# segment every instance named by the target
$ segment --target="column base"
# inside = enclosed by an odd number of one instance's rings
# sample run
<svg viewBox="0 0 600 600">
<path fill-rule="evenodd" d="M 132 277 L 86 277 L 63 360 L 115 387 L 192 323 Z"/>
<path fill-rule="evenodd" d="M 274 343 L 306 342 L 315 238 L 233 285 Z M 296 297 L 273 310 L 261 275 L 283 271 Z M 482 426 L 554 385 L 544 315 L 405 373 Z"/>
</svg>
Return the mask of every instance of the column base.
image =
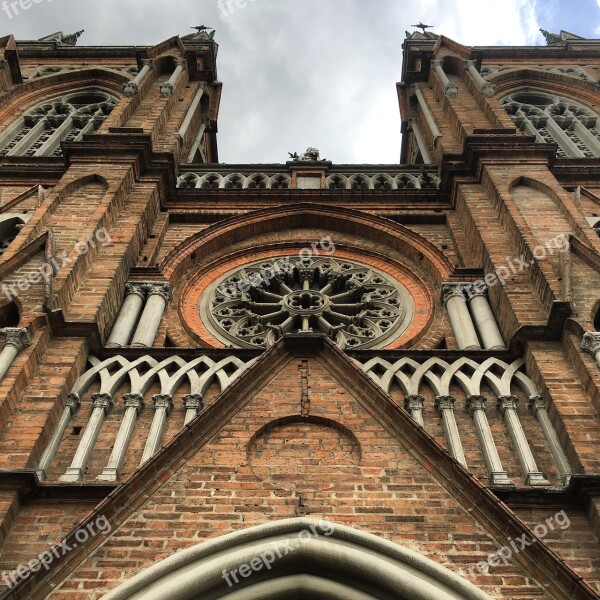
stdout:
<svg viewBox="0 0 600 600">
<path fill-rule="evenodd" d="M 550 482 L 544 478 L 543 473 L 539 472 L 529 472 L 526 478 L 526 484 L 533 486 L 545 486 L 550 485 Z"/>
<path fill-rule="evenodd" d="M 508 477 L 506 472 L 494 472 L 490 474 L 490 485 L 497 486 L 514 486 L 513 481 Z"/>
<path fill-rule="evenodd" d="M 114 468 L 105 468 L 101 474 L 95 480 L 102 481 L 113 482 L 118 481 L 118 469 Z"/>
<path fill-rule="evenodd" d="M 72 483 L 80 483 L 83 479 L 83 474 L 80 468 L 75 468 L 69 467 L 66 472 L 66 473 L 59 477 L 59 482 Z"/>
</svg>

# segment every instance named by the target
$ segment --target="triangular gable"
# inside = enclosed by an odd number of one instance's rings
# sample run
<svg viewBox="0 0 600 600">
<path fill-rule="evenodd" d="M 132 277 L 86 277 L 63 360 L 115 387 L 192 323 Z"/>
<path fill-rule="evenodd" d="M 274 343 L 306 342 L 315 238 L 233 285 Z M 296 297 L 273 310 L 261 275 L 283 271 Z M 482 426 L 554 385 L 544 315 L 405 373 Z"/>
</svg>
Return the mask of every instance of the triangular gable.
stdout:
<svg viewBox="0 0 600 600">
<path fill-rule="evenodd" d="M 147 566 L 173 552 L 219 534 L 265 521 L 263 510 L 269 508 L 268 519 L 310 513 L 350 520 L 353 514 L 369 515 L 372 532 L 403 540 L 403 531 L 416 551 L 432 552 L 424 538 L 426 531 L 457 535 L 448 547 L 460 548 L 466 537 L 475 540 L 480 553 L 465 560 L 467 565 L 524 535 L 531 539 L 536 536 L 490 491 L 477 481 L 365 375 L 348 357 L 322 336 L 289 336 L 267 352 L 177 436 L 95 509 L 79 528 L 86 527 L 101 517 L 110 521 L 115 539 L 125 539 L 142 529 L 150 535 L 158 530 L 168 543 L 149 558 L 147 550 L 142 551 Z M 534 578 L 556 598 L 597 598 L 596 593 L 541 542 L 519 552 L 511 569 L 517 577 Z M 102 537 L 89 538 L 64 556 L 53 561 L 49 571 L 36 572 L 15 590 L 37 596 L 46 586 L 59 584 L 81 568 L 88 573 L 97 557 L 106 568 L 113 543 L 100 548 Z M 329 495 L 334 488 L 346 509 L 330 513 Z M 323 477 L 316 480 L 302 479 L 311 458 Z M 455 568 L 449 553 L 446 558 L 438 551 L 435 559 Z M 176 533 L 187 530 L 200 532 L 194 540 Z M 326 478 L 323 466 L 332 466 L 336 471 Z M 75 541 L 76 529 L 65 540 L 70 545 Z M 297 457 L 303 443 L 306 448 L 306 457 Z M 298 429 L 311 435 L 298 439 Z M 129 549 L 129 565 L 136 551 Z M 347 471 L 339 472 L 341 459 Z"/>
</svg>

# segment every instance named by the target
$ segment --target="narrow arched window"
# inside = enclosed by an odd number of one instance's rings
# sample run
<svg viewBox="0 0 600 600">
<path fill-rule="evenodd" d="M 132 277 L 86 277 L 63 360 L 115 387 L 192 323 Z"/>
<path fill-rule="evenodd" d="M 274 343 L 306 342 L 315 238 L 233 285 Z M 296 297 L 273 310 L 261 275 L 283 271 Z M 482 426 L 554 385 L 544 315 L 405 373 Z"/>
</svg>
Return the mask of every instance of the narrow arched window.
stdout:
<svg viewBox="0 0 600 600">
<path fill-rule="evenodd" d="M 534 90 L 523 90 L 511 94 L 502 99 L 501 103 L 519 129 L 529 135 L 534 135 L 539 143 L 554 143 L 558 144 L 557 157 L 562 158 L 591 158 L 600 156 L 600 132 L 597 113 L 571 99 Z"/>
<path fill-rule="evenodd" d="M 80 141 L 84 135 L 92 133 L 98 129 L 117 103 L 117 98 L 103 91 L 92 89 L 51 98 L 29 109 L 0 135 L 0 156 L 62 156 L 61 141 Z"/>
</svg>

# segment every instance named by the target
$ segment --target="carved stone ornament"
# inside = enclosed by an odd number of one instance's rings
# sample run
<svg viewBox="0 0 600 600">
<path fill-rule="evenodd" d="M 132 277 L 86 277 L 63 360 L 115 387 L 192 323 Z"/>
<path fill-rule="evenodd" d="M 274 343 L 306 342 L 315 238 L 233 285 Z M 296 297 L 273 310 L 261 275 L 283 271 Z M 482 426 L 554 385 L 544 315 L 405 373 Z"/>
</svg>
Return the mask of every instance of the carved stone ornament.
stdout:
<svg viewBox="0 0 600 600">
<path fill-rule="evenodd" d="M 210 323 L 222 337 L 240 346 L 250 348 L 268 348 L 286 333 L 325 333 L 341 348 L 360 348 L 372 347 L 398 332 L 405 320 L 410 302 L 398 284 L 382 273 L 351 261 L 328 258 L 292 258 L 286 257 L 248 265 L 225 278 L 208 299 L 207 314 Z"/>
</svg>

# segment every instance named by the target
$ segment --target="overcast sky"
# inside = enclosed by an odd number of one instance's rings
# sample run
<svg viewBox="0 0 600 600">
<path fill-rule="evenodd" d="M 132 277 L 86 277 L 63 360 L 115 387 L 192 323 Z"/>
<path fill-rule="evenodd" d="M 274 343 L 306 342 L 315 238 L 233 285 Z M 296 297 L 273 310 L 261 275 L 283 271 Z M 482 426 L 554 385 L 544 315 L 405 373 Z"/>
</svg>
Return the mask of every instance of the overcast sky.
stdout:
<svg viewBox="0 0 600 600">
<path fill-rule="evenodd" d="M 433 30 L 467 45 L 545 45 L 539 27 L 555 32 L 564 29 L 586 37 L 600 37 L 600 0 L 363 0 L 248 0 L 242 8 L 243 0 L 233 0 L 230 11 L 225 0 L 167 0 L 33 0 L 37 3 L 17 15 L 5 7 L 0 13 L 3 35 L 11 33 L 18 39 L 35 39 L 61 29 L 66 33 L 86 29 L 78 45 L 154 45 L 174 35 L 188 35 L 191 26 L 204 24 L 216 28 L 216 40 L 219 44 L 218 73 L 224 84 L 219 124 L 219 159 L 226 163 L 285 162 L 288 151 L 304 151 L 308 145 L 320 148 L 322 157 L 338 163 L 394 163 L 399 161 L 399 114 L 395 85 L 401 76 L 402 42 L 412 23 L 422 22 L 436 26 Z"/>
</svg>

